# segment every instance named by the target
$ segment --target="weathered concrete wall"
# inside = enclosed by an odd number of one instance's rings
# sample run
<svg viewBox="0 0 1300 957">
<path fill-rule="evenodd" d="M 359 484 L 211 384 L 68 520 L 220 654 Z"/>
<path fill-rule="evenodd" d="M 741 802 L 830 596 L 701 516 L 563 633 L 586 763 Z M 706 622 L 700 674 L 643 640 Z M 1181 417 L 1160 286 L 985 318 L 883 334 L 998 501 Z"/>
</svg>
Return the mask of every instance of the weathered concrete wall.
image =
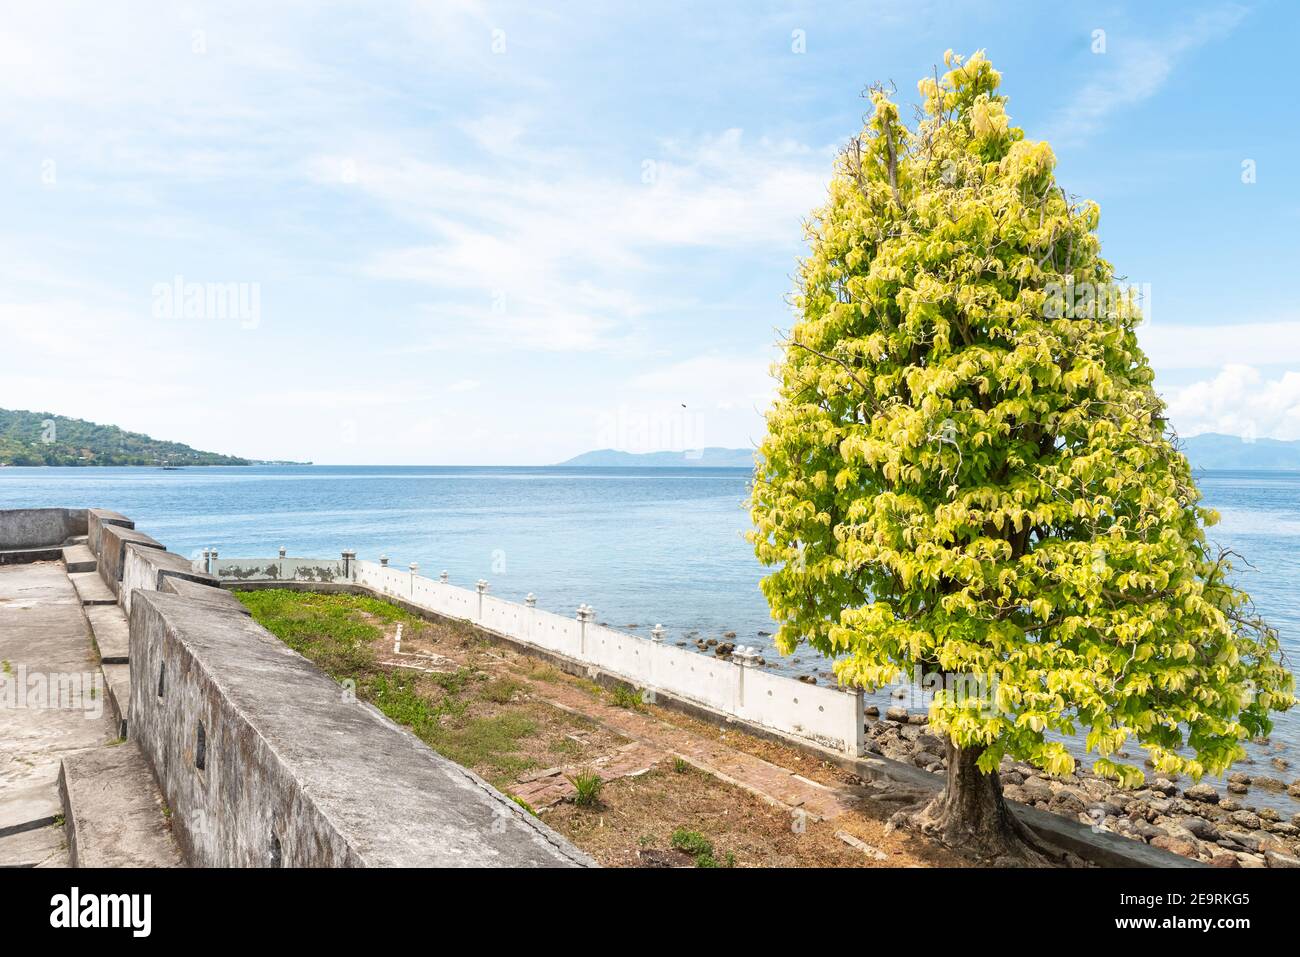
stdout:
<svg viewBox="0 0 1300 957">
<path fill-rule="evenodd" d="M 372 562 L 357 561 L 355 581 L 383 594 L 395 596 L 446 617 L 465 620 L 489 631 L 601 669 L 643 689 L 661 692 L 791 737 L 853 755 L 864 753 L 862 692 L 810 684 L 760 670 L 745 659 L 729 660 L 708 656 L 605 627 L 588 620 L 565 617 Z"/>
<path fill-rule="evenodd" d="M 247 581 L 274 581 L 339 582 L 351 580 L 342 560 L 285 557 L 272 559 L 220 559 L 209 566 L 211 573 L 224 581 L 240 582 Z M 205 568 L 203 560 L 194 562 L 196 568 Z"/>
<path fill-rule="evenodd" d="M 214 603 L 247 615 L 252 614 L 231 592 L 219 586 L 213 586 L 194 580 L 172 576 L 165 576 L 158 590 L 179 595 L 194 601 Z"/>
<path fill-rule="evenodd" d="M 0 550 L 19 550 L 61 545 L 70 538 L 87 534 L 87 514 L 85 509 L 53 508 L 13 509 L 0 510 Z"/>
<path fill-rule="evenodd" d="M 238 610 L 163 592 L 135 592 L 131 615 L 131 731 L 151 765 L 173 814 L 174 830 L 190 864 L 201 866 L 565 866 L 592 864 L 589 858 L 473 774 L 442 757 L 345 690 Z"/>
<path fill-rule="evenodd" d="M 169 578 L 180 578 L 206 586 L 218 585 L 216 578 L 193 570 L 191 561 L 183 556 L 163 550 L 128 541 L 125 545 L 125 557 L 118 599 L 126 614 L 130 613 L 134 590 L 140 589 L 150 591 L 162 590 L 163 582 Z"/>
<path fill-rule="evenodd" d="M 127 545 L 132 543 L 164 551 L 163 545 L 145 533 L 115 525 L 103 524 L 100 530 L 99 549 L 95 552 L 99 574 L 115 595 L 121 595 L 120 588 L 125 567 Z"/>
<path fill-rule="evenodd" d="M 87 545 L 91 552 L 98 556 L 101 546 L 101 533 L 104 525 L 113 525 L 130 529 L 134 529 L 134 522 L 124 515 L 107 509 L 92 508 L 87 510 Z"/>
</svg>

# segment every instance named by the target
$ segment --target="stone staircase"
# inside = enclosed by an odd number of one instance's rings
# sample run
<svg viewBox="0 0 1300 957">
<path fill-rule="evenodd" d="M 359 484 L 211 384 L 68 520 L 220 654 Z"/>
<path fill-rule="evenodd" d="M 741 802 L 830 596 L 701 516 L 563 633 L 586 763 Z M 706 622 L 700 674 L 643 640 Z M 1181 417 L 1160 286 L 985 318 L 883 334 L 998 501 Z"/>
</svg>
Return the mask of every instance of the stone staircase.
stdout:
<svg viewBox="0 0 1300 957">
<path fill-rule="evenodd" d="M 168 812 L 148 766 L 133 740 L 72 754 L 63 760 L 59 780 L 66 835 L 68 866 L 76 867 L 184 867 L 182 856 L 170 830 Z"/>
</svg>

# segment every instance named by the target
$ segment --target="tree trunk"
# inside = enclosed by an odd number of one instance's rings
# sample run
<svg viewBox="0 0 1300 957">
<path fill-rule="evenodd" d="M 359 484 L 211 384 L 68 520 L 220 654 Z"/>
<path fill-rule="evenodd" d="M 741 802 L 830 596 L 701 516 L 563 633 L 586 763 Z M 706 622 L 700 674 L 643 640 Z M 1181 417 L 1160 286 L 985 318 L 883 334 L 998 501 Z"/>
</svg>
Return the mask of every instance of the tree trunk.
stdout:
<svg viewBox="0 0 1300 957">
<path fill-rule="evenodd" d="M 957 748 L 950 739 L 947 744 L 947 774 L 945 790 L 918 814 L 917 823 L 923 832 L 950 846 L 1002 866 L 1050 866 L 1062 863 L 1063 856 L 1043 844 L 1011 811 L 1004 799 L 999 775 L 982 773 L 976 763 L 984 749 L 976 747 Z"/>
</svg>

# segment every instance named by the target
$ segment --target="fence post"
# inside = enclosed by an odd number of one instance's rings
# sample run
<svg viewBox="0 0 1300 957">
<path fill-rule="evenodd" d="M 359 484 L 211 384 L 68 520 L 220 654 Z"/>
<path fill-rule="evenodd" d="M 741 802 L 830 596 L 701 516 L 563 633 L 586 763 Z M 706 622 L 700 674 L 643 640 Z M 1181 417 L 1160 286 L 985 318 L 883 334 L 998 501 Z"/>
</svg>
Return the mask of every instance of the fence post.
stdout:
<svg viewBox="0 0 1300 957">
<path fill-rule="evenodd" d="M 342 554 L 343 568 L 343 572 L 345 579 L 352 580 L 355 575 L 355 564 L 356 552 L 353 550 L 344 550 Z"/>
<path fill-rule="evenodd" d="M 533 638 L 535 618 L 536 616 L 536 604 L 537 600 L 535 594 L 530 592 L 525 598 L 525 604 L 527 611 L 525 618 L 525 626 L 526 638 L 531 642 Z"/>
<path fill-rule="evenodd" d="M 449 584 L 449 575 L 447 571 L 443 569 L 439 576 L 439 581 L 443 584 Z"/>
<path fill-rule="evenodd" d="M 282 559 L 286 558 L 287 552 L 287 547 L 283 545 L 278 548 L 278 558 Z"/>
<path fill-rule="evenodd" d="M 865 741 L 864 690 L 860 687 L 855 687 L 849 693 L 852 699 L 853 733 L 847 738 L 846 745 L 851 755 L 855 757 L 862 757 L 866 752 Z"/>
<path fill-rule="evenodd" d="M 577 608 L 577 619 L 580 625 L 579 632 L 580 637 L 579 648 L 579 657 L 586 662 L 587 658 L 587 623 L 594 615 L 594 610 L 590 605 L 582 604 Z"/>
<path fill-rule="evenodd" d="M 733 662 L 737 664 L 737 672 L 736 691 L 734 703 L 734 713 L 738 716 L 743 715 L 745 706 L 745 675 L 747 670 L 755 665 L 757 654 L 755 650 L 743 645 L 736 648 L 732 655 Z"/>
<path fill-rule="evenodd" d="M 410 574 L 409 591 L 409 595 L 413 596 L 415 578 L 419 568 L 418 563 L 412 562 L 409 566 Z"/>
<path fill-rule="evenodd" d="M 389 557 L 386 555 L 381 555 L 379 560 L 381 567 L 387 567 L 389 562 Z"/>
<path fill-rule="evenodd" d="M 481 624 L 483 619 L 483 597 L 488 587 L 488 582 L 483 579 L 479 579 L 476 584 L 477 597 L 477 616 L 475 620 L 476 624 Z"/>
<path fill-rule="evenodd" d="M 210 551 L 207 547 L 202 550 L 202 570 L 206 573 L 210 573 L 211 569 L 210 560 Z"/>
<path fill-rule="evenodd" d="M 209 565 L 208 570 L 209 574 L 217 576 L 218 554 L 217 549 L 213 548 L 209 552 Z"/>
<path fill-rule="evenodd" d="M 656 623 L 656 624 L 651 631 L 651 639 L 656 642 L 662 643 L 664 639 L 665 631 L 661 623 Z"/>
</svg>

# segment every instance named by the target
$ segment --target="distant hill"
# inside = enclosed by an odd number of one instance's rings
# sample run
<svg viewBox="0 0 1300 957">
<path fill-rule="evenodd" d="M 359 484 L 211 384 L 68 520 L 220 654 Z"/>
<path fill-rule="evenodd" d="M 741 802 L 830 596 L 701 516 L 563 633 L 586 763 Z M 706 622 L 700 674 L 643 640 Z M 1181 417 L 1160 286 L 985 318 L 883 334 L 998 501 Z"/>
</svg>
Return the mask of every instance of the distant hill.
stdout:
<svg viewBox="0 0 1300 957">
<path fill-rule="evenodd" d="M 754 468 L 753 451 L 748 449 L 731 449 L 712 447 L 699 450 L 671 452 L 633 453 L 610 449 L 587 452 L 557 464 L 570 467 L 675 467 Z"/>
<path fill-rule="evenodd" d="M 31 466 L 161 466 L 250 465 L 247 459 L 196 450 L 180 443 L 157 440 L 143 434 L 128 432 L 116 427 L 46 413 L 0 409 L 0 465 Z"/>
<path fill-rule="evenodd" d="M 1286 441 L 1263 438 L 1248 442 L 1239 437 L 1213 433 L 1205 433 L 1182 439 L 1183 451 L 1194 467 L 1208 469 L 1300 469 L 1300 441 Z"/>
<path fill-rule="evenodd" d="M 1194 467 L 1204 469 L 1300 469 L 1300 441 L 1261 439 L 1248 442 L 1239 437 L 1212 433 L 1207 433 L 1182 439 L 1183 450 Z M 669 452 L 633 453 L 610 449 L 587 452 L 558 465 L 573 467 L 710 467 L 753 468 L 753 450 L 712 447 L 692 452 Z"/>
</svg>

